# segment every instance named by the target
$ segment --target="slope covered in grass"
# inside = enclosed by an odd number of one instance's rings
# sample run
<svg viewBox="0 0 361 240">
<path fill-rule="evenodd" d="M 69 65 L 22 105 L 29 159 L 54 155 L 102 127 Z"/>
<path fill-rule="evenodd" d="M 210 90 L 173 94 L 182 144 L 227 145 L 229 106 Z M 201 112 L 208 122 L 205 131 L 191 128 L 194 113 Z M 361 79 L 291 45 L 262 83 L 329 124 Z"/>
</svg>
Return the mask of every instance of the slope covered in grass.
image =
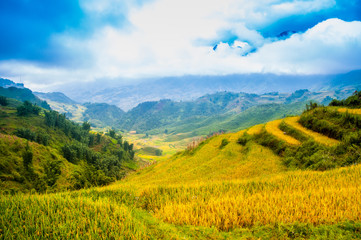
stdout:
<svg viewBox="0 0 361 240">
<path fill-rule="evenodd" d="M 340 113 L 332 108 L 316 107 L 303 113 L 299 122 L 309 130 L 308 122 L 322 122 L 312 127 L 312 130 L 321 134 L 329 132 L 329 124 L 342 135 L 337 146 L 327 146 L 314 141 L 308 137 L 299 137 L 299 131 L 284 130 L 288 135 L 298 139 L 299 145 L 290 144 L 277 136 L 268 132 L 261 126 L 238 132 L 218 135 L 209 138 L 198 144 L 193 144 L 183 151 L 128 176 L 123 180 L 108 186 L 55 194 L 3 196 L 0 201 L 0 235 L 6 239 L 38 236 L 42 238 L 54 237 L 89 238 L 162 239 L 361 239 L 361 180 L 360 151 L 361 147 L 359 122 L 360 116 Z M 280 129 L 279 120 L 274 127 Z M 56 226 L 60 226 L 63 231 L 59 231 Z"/>
<path fill-rule="evenodd" d="M 123 177 L 127 171 L 137 168 L 134 159 L 133 145 L 123 140 L 120 135 L 107 136 L 99 133 L 90 132 L 90 126 L 86 121 L 81 125 L 73 123 L 57 112 L 42 109 L 28 102 L 21 103 L 10 99 L 8 106 L 0 106 L 0 191 L 12 192 L 21 191 L 36 191 L 40 192 L 49 191 L 59 191 L 69 189 L 76 189 L 93 186 L 105 185 Z"/>
</svg>

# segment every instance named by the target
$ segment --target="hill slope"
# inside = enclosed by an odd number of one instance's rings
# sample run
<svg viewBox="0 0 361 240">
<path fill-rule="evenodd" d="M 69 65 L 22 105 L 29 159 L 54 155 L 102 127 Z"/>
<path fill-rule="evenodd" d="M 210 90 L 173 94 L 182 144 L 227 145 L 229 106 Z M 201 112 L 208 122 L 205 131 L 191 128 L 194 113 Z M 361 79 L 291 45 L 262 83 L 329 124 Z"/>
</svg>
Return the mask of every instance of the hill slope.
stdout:
<svg viewBox="0 0 361 240">
<path fill-rule="evenodd" d="M 130 175 L 124 180 L 109 186 L 67 193 L 45 195 L 5 196 L 0 200 L 0 212 L 0 233 L 7 238 L 14 236 L 24 238 L 34 235 L 42 237 L 88 237 L 146 239 L 296 239 L 359 239 L 361 226 L 361 191 L 359 186 L 361 182 L 361 140 L 361 111 L 352 109 L 352 114 L 344 111 L 345 107 L 319 107 L 312 103 L 296 122 L 294 118 L 288 118 L 271 123 L 266 126 L 260 125 L 235 133 L 216 135 L 198 143 L 193 143 L 186 150 Z M 336 140 L 335 144 L 327 145 L 325 139 Z M 299 144 L 291 144 L 287 141 L 292 138 L 297 140 Z M 28 205 L 33 205 L 33 211 L 26 211 Z M 39 214 L 44 217 L 38 220 L 32 220 Z M 359 99 L 361 93 L 357 93 L 352 98 Z M 22 218 L 30 225 L 23 226 Z M 361 108 L 361 101 L 355 107 Z M 62 226 L 61 230 L 52 226 Z M 288 137 L 280 137 L 282 133 Z"/>
<path fill-rule="evenodd" d="M 99 133 L 90 132 L 90 125 L 86 123 L 79 125 L 68 120 L 63 116 L 54 111 L 43 110 L 29 102 L 12 102 L 7 106 L 0 106 L 0 178 L 0 190 L 23 191 L 28 191 L 33 189 L 40 192 L 47 191 L 56 191 L 68 189 L 77 189 L 92 186 L 105 185 L 123 177 L 125 173 L 136 167 L 132 145 L 122 139 L 120 135 L 106 136 Z"/>
</svg>

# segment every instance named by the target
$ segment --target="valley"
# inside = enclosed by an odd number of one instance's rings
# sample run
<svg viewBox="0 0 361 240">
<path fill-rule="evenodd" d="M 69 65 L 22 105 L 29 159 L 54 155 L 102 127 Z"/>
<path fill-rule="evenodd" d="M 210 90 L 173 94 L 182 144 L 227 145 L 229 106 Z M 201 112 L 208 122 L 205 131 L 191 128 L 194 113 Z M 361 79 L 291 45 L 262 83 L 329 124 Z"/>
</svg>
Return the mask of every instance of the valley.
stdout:
<svg viewBox="0 0 361 240">
<path fill-rule="evenodd" d="M 63 190 L 52 193 L 15 193 L 8 190 L 3 191 L 0 201 L 1 221 L 11 223 L 0 225 L 2 237 L 6 239 L 11 237 L 24 238 L 35 236 L 42 238 L 100 238 L 155 239 L 260 239 L 330 239 L 348 238 L 355 239 L 360 238 L 361 218 L 360 195 L 361 170 L 359 163 L 361 156 L 360 134 L 361 118 L 359 114 L 360 92 L 356 92 L 346 100 L 334 101 L 327 107 L 312 103 L 306 105 L 305 110 L 300 116 L 288 117 L 253 126 L 233 133 L 216 133 L 200 139 L 188 138 L 170 140 L 168 134 L 154 135 L 127 133 L 123 136 L 134 145 L 135 151 L 143 160 L 142 167 L 129 173 L 119 181 L 100 187 L 93 187 L 76 191 Z M 14 145 L 6 134 L 8 129 L 1 136 L 7 144 Z M 2 108 L 3 114 L 12 114 L 14 110 Z M 2 189 L 9 189 L 9 185 L 2 185 Z M 72 165 L 64 159 L 64 165 Z M 40 214 L 42 218 L 31 220 Z M 38 149 L 32 142 L 30 147 Z M 60 177 L 57 182 L 65 181 Z M 29 206 L 34 206 L 29 212 Z"/>
</svg>

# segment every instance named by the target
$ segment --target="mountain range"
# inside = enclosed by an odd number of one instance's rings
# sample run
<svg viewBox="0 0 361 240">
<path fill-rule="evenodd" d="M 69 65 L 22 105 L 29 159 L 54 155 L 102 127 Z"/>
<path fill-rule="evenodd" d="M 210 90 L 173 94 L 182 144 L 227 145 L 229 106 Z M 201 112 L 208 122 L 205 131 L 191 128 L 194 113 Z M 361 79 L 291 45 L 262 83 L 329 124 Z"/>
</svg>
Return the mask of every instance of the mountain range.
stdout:
<svg viewBox="0 0 361 240">
<path fill-rule="evenodd" d="M 220 76 L 194 76 L 168 77 L 157 79 L 149 79 L 141 81 L 137 81 L 131 84 L 122 85 L 118 83 L 123 81 L 105 81 L 90 83 L 85 83 L 67 84 L 63 87 L 59 87 L 59 91 L 63 92 L 68 96 L 78 102 L 103 102 L 117 106 L 126 111 L 130 110 L 142 102 L 153 101 L 157 101 L 163 99 L 170 99 L 176 101 L 191 101 L 207 94 L 211 94 L 224 91 L 262 94 L 271 92 L 290 93 L 300 89 L 307 89 L 311 91 L 331 91 L 348 88 L 357 89 L 361 89 L 361 70 L 345 73 L 347 74 L 325 75 L 291 75 L 257 74 L 232 75 Z"/>
<path fill-rule="evenodd" d="M 289 115 L 296 115 L 302 112 L 306 103 L 311 100 L 326 105 L 333 99 L 341 99 L 350 95 L 356 90 L 361 88 L 361 71 L 355 71 L 347 74 L 330 76 L 303 76 L 249 75 L 243 76 L 240 81 L 240 76 L 227 76 L 222 78 L 212 77 L 185 77 L 177 81 L 173 79 L 161 79 L 123 88 L 112 88 L 86 94 L 88 101 L 82 104 L 60 92 L 48 93 L 35 92 L 36 97 L 46 101 L 55 110 L 65 114 L 68 118 L 78 122 L 89 121 L 93 127 L 110 127 L 127 131 L 134 131 L 141 133 L 157 134 L 161 133 L 184 134 L 184 137 L 206 135 L 211 132 L 226 131 L 234 131 L 254 125 Z M 133 96 L 134 100 L 147 99 L 153 95 L 168 96 L 168 99 L 142 102 L 125 112 L 118 105 L 108 104 L 122 99 L 122 102 L 127 102 L 128 97 Z M 194 98 L 195 96 L 213 89 L 232 89 L 232 91 L 220 91 Z M 258 93 L 234 92 L 238 89 L 256 89 Z M 289 90 L 304 86 L 309 86 L 306 88 L 285 93 Z M 119 94 L 118 90 L 124 91 L 128 89 L 126 94 Z M 280 89 L 280 91 L 264 92 L 272 89 Z M 99 99 L 99 102 L 91 102 L 92 99 Z M 180 97 L 193 100 L 179 100 Z M 181 86 L 185 86 L 185 90 L 181 91 Z M 22 91 L 30 91 L 23 87 Z M 84 89 L 77 92 L 84 93 Z M 104 100 L 109 103 L 100 102 Z M 319 89 L 313 92 L 312 89 Z M 227 81 L 223 81 L 225 77 Z"/>
</svg>

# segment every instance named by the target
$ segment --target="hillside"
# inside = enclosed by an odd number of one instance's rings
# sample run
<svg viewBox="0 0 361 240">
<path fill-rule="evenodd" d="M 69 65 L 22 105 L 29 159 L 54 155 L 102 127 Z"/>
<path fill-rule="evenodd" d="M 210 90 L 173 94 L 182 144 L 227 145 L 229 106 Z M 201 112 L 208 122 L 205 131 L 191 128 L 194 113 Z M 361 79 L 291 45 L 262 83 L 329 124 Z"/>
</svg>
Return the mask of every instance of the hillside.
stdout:
<svg viewBox="0 0 361 240">
<path fill-rule="evenodd" d="M 55 102 L 69 104 L 76 104 L 78 103 L 68 97 L 64 94 L 60 92 L 52 92 L 48 93 L 34 92 L 34 94 L 40 98 L 45 100 L 49 100 Z"/>
<path fill-rule="evenodd" d="M 5 107 L 1 101 L 0 110 L 0 191 L 25 192 L 32 190 L 40 192 L 49 191 L 57 191 L 104 185 L 124 177 L 126 173 L 137 168 L 134 158 L 133 145 L 123 140 L 121 135 L 113 133 L 105 134 L 91 132 L 89 123 L 85 122 L 81 125 L 73 123 L 55 111 L 42 109 L 26 101 L 22 103 L 11 99 L 6 99 Z"/>
<path fill-rule="evenodd" d="M 130 175 L 125 179 L 105 187 L 56 194 L 3 196 L 0 201 L 0 233 L 6 238 L 13 236 L 24 238 L 36 235 L 43 238 L 88 238 L 171 239 L 361 239 L 361 194 L 359 186 L 361 182 L 361 144 L 360 140 L 361 130 L 361 93 L 357 92 L 348 99 L 359 99 L 355 101 L 333 102 L 341 106 L 320 107 L 316 104 L 307 105 L 305 112 L 300 117 L 290 117 L 255 126 L 251 128 L 234 133 L 215 135 L 201 141 L 190 144 L 186 150 L 151 165 Z M 27 211 L 28 205 L 33 205 L 32 211 Z M 23 227 L 23 219 L 29 224 Z M 354 102 L 353 106 L 344 104 Z M 33 218 L 39 215 L 43 218 Z"/>
<path fill-rule="evenodd" d="M 121 124 L 122 119 L 121 121 L 122 116 L 126 113 L 119 108 L 113 105 L 111 105 L 104 103 L 84 103 L 83 106 L 87 108 L 86 109 L 83 115 L 83 119 L 90 122 L 96 126 L 110 126 L 114 128 L 119 128 Z"/>
<path fill-rule="evenodd" d="M 3 96 L 9 98 L 15 99 L 21 101 L 29 101 L 41 107 L 49 110 L 50 108 L 49 104 L 45 101 L 40 100 L 40 99 L 33 94 L 32 91 L 26 88 L 18 88 L 14 87 L 4 88 L 0 87 L 0 96 Z"/>
</svg>

